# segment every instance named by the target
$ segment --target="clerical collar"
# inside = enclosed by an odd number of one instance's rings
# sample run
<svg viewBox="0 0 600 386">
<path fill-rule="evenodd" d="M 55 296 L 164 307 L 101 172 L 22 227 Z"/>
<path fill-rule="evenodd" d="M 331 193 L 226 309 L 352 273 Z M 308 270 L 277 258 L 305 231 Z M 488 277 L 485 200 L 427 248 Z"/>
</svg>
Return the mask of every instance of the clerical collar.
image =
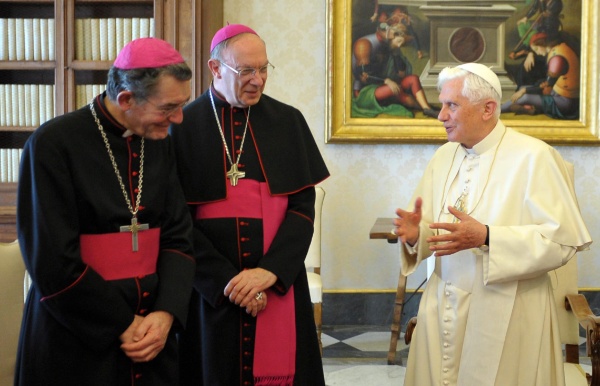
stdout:
<svg viewBox="0 0 600 386">
<path fill-rule="evenodd" d="M 465 149 L 468 153 L 473 154 L 472 153 L 480 155 L 492 149 L 497 145 L 498 145 L 502 138 L 506 128 L 502 122 L 499 120 L 494 128 L 485 138 L 475 145 L 473 146 L 471 150 Z"/>
<path fill-rule="evenodd" d="M 117 121 L 115 117 L 111 115 L 105 103 L 105 98 L 107 98 L 106 91 L 96 97 L 96 104 L 98 108 L 99 112 L 99 118 L 102 120 L 107 119 L 110 123 L 110 125 L 106 125 L 104 122 L 105 130 L 112 131 L 113 133 L 121 135 L 122 137 L 126 137 L 130 136 L 134 133 L 127 129 L 121 124 Z"/>
</svg>

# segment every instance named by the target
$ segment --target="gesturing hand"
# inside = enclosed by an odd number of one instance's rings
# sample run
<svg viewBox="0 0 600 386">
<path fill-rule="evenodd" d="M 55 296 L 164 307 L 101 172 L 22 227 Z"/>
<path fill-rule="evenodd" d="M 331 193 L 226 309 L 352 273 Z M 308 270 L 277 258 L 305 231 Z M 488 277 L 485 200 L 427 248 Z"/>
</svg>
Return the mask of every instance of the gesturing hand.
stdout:
<svg viewBox="0 0 600 386">
<path fill-rule="evenodd" d="M 414 210 L 410 212 L 400 209 L 396 209 L 397 218 L 395 218 L 393 222 L 395 226 L 393 232 L 400 238 L 403 243 L 407 243 L 413 246 L 417 242 L 419 235 L 419 226 L 422 216 L 422 200 L 420 197 L 415 200 L 415 205 Z"/>
<path fill-rule="evenodd" d="M 436 230 L 444 230 L 448 232 L 440 235 L 432 236 L 428 237 L 426 241 L 431 244 L 429 249 L 435 252 L 436 256 L 443 256 L 452 254 L 459 251 L 478 247 L 482 245 L 485 241 L 487 233 L 487 229 L 484 224 L 479 222 L 467 214 L 457 210 L 453 207 L 449 207 L 449 212 L 461 221 L 454 223 L 432 223 L 429 227 Z"/>
</svg>

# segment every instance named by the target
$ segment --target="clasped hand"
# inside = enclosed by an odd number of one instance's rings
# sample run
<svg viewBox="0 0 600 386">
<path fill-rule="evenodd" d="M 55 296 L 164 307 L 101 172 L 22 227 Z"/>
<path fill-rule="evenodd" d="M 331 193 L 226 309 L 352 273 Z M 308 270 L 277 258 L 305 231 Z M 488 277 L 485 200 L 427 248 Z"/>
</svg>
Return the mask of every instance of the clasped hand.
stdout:
<svg viewBox="0 0 600 386">
<path fill-rule="evenodd" d="M 147 362 L 155 358 L 165 346 L 173 321 L 173 315 L 164 311 L 157 311 L 149 314 L 145 317 L 138 315 L 134 315 L 134 320 L 128 328 L 120 336 L 121 343 L 121 348 L 128 357 L 134 362 Z"/>
<path fill-rule="evenodd" d="M 275 284 L 277 278 L 273 273 L 262 268 L 245 269 L 229 281 L 224 290 L 224 295 L 228 297 L 230 301 L 243 308 L 246 308 L 246 312 L 255 316 L 267 306 L 267 295 L 263 291 Z M 262 297 L 257 300 L 257 294 L 262 291 Z"/>
<path fill-rule="evenodd" d="M 443 256 L 453 254 L 459 251 L 479 247 L 485 242 L 487 231 L 485 225 L 476 220 L 472 217 L 450 206 L 448 208 L 451 214 L 455 216 L 460 222 L 454 223 L 433 223 L 429 224 L 429 228 L 435 230 L 445 230 L 447 233 L 427 237 L 426 242 L 429 243 L 429 249 L 434 252 L 438 256 Z M 397 208 L 396 213 L 398 217 L 394 219 L 394 231 L 398 236 L 402 242 L 414 246 L 418 240 L 419 236 L 419 226 L 422 216 L 421 208 L 422 204 L 422 198 L 416 198 L 414 211 L 410 212 Z"/>
</svg>

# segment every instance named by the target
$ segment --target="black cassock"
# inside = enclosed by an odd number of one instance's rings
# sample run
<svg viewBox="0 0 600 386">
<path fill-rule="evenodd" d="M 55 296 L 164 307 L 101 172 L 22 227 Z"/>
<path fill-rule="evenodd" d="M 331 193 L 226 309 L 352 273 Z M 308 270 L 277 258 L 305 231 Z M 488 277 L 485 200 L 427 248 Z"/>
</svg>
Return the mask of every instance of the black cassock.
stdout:
<svg viewBox="0 0 600 386">
<path fill-rule="evenodd" d="M 267 253 L 263 253 L 263 220 L 255 218 L 225 218 L 195 219 L 194 236 L 197 271 L 188 326 L 182 338 L 182 385 L 227 386 L 253 384 L 253 359 L 256 319 L 224 297 L 223 292 L 228 282 L 243 269 L 261 267 L 274 273 L 279 278 L 273 289 L 278 293 L 285 294 L 293 284 L 294 291 L 296 342 L 295 385 L 325 385 L 307 281 L 304 259 L 312 238 L 314 213 L 315 185 L 327 178 L 329 174 L 305 119 L 297 109 L 263 95 L 258 104 L 251 106 L 248 128 L 240 162 L 240 171 L 245 172 L 245 178 L 267 184 L 271 196 L 287 196 L 288 202 L 286 214 Z M 194 217 L 198 206 L 226 200 L 227 183 L 226 174 L 230 167 L 207 91 L 185 108 L 183 124 L 172 126 L 171 131 L 175 146 L 178 170 L 185 195 Z M 249 109 L 233 108 L 213 93 L 217 111 L 232 158 L 237 159 Z"/>
<path fill-rule="evenodd" d="M 160 228 L 158 255 L 155 272 L 107 281 L 95 270 L 83 262 L 80 252 L 80 236 L 118 233 L 121 226 L 131 224 L 131 216 L 102 138 L 88 106 L 50 121 L 36 130 L 25 145 L 18 191 L 18 235 L 27 268 L 34 281 L 26 302 L 16 369 L 16 385 L 171 385 L 178 382 L 176 332 L 185 325 L 192 287 L 194 264 L 189 213 L 174 170 L 175 163 L 170 138 L 156 141 L 145 139 L 142 193 L 138 216 L 140 224 L 147 224 L 152 229 Z M 146 315 L 155 310 L 164 310 L 174 314 L 174 324 L 165 348 L 154 360 L 144 364 L 133 364 L 121 350 L 119 337 L 133 321 L 135 314 Z M 140 166 L 140 138 L 136 136 L 122 137 L 124 130 L 108 113 L 97 97 L 94 102 L 95 110 L 104 128 L 129 197 L 137 186 Z M 135 197 L 130 199 L 135 206 Z"/>
</svg>

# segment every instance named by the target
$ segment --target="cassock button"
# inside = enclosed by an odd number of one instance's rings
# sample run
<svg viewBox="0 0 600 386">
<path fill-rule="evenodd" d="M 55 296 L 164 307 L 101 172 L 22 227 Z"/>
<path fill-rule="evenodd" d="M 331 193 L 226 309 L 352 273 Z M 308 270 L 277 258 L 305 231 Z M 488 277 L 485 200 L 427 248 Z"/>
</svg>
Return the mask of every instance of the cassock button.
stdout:
<svg viewBox="0 0 600 386">
<path fill-rule="evenodd" d="M 139 311 L 140 315 L 143 315 L 147 313 L 147 309 L 140 309 Z"/>
<path fill-rule="evenodd" d="M 145 292 L 144 291 L 142 295 L 144 298 L 149 296 L 150 294 L 151 293 L 146 291 Z"/>
<path fill-rule="evenodd" d="M 132 174 L 132 176 L 137 176 L 138 174 L 138 172 L 137 171 L 133 171 Z"/>
<path fill-rule="evenodd" d="M 243 253 L 242 256 L 245 257 L 250 257 L 251 255 L 251 253 L 247 252 L 245 253 Z"/>
<path fill-rule="evenodd" d="M 136 379 L 140 379 L 142 376 L 142 374 L 140 373 L 136 373 L 135 376 Z"/>
<path fill-rule="evenodd" d="M 135 152 L 131 155 L 135 158 L 137 158 L 139 156 L 137 152 L 136 154 Z M 129 138 L 131 138 L 130 136 Z"/>
</svg>

